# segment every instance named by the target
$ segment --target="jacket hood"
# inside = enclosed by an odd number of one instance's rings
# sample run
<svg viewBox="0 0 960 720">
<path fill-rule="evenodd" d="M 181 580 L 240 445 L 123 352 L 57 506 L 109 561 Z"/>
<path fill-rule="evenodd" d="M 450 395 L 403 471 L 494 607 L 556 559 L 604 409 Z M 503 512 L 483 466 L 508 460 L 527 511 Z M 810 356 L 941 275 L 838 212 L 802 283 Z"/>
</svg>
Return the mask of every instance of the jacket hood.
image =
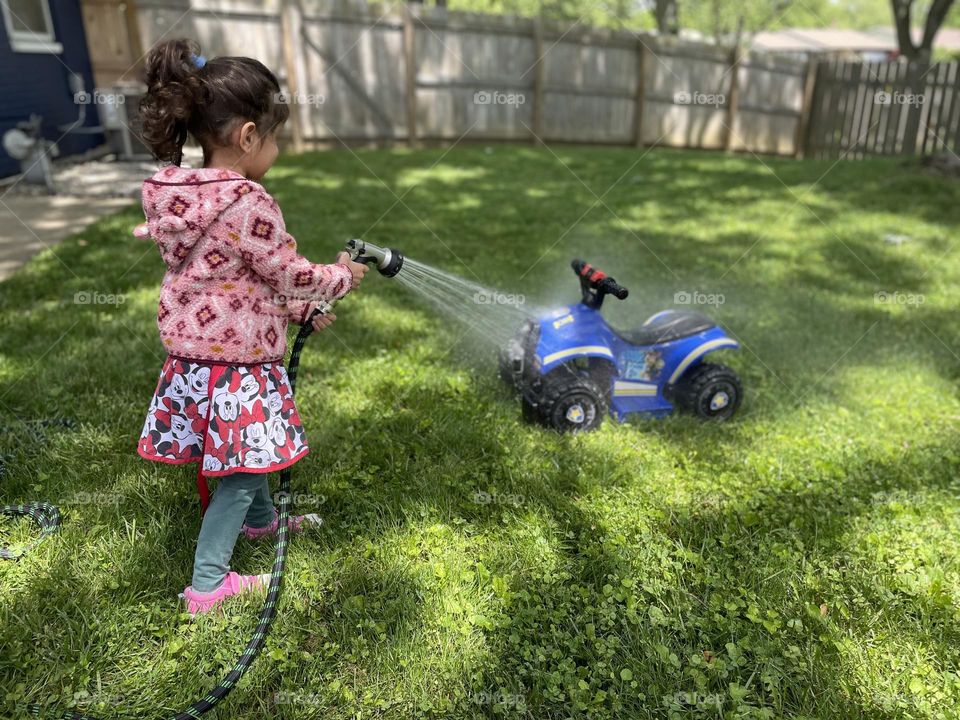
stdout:
<svg viewBox="0 0 960 720">
<path fill-rule="evenodd" d="M 153 238 L 166 265 L 171 269 L 179 267 L 210 225 L 231 205 L 259 185 L 236 172 L 221 168 L 207 168 L 195 169 L 170 166 L 162 169 L 143 183 L 142 202 L 146 222 L 134 230 L 134 236 Z"/>
</svg>

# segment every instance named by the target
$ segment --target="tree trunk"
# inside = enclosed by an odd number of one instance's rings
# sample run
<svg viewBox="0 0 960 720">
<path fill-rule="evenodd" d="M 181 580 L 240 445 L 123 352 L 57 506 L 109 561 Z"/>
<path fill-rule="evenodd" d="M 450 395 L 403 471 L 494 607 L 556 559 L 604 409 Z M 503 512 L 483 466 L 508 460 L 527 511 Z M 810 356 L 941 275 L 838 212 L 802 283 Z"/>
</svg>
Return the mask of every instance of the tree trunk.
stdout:
<svg viewBox="0 0 960 720">
<path fill-rule="evenodd" d="M 929 10 L 924 28 L 924 36 L 920 47 L 921 51 L 925 51 L 928 61 L 932 53 L 934 40 L 936 35 L 943 23 L 953 3 L 953 0 L 934 0 Z"/>
<path fill-rule="evenodd" d="M 661 34 L 668 35 L 679 35 L 679 26 L 677 0 L 656 0 L 656 5 L 655 10 L 658 29 Z"/>
<path fill-rule="evenodd" d="M 720 0 L 712 0 L 713 30 L 713 37 L 714 41 L 717 45 L 721 45 L 724 30 L 721 19 Z"/>
<path fill-rule="evenodd" d="M 923 36 L 919 45 L 914 44 L 911 34 L 911 12 L 914 0 L 891 0 L 898 43 L 901 55 L 909 60 L 927 62 L 931 61 L 934 39 L 955 0 L 933 0 L 927 15 L 924 27 Z"/>
</svg>

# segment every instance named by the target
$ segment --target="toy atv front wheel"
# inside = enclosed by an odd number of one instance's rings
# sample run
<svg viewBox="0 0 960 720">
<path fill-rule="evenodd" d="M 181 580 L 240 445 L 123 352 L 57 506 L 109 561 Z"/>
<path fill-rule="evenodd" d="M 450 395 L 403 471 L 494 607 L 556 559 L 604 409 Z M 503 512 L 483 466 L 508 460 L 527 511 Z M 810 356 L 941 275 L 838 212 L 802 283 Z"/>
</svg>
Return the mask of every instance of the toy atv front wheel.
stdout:
<svg viewBox="0 0 960 720">
<path fill-rule="evenodd" d="M 728 367 L 719 364 L 701 363 L 684 375 L 676 385 L 673 392 L 673 400 L 680 409 L 692 413 L 705 420 L 723 421 L 732 417 L 740 405 L 743 393 L 740 381 L 735 372 Z"/>
<path fill-rule="evenodd" d="M 541 421 L 559 431 L 576 433 L 591 431 L 599 427 L 608 411 L 606 394 L 592 378 L 581 375 L 561 373 L 544 379 L 539 402 L 537 408 Z"/>
</svg>

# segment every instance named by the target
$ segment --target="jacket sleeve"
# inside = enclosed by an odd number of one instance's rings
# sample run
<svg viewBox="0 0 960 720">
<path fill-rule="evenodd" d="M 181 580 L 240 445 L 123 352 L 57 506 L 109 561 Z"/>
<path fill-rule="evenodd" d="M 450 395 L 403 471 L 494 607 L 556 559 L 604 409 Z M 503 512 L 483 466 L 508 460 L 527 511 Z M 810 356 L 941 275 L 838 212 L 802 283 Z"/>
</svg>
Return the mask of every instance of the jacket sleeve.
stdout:
<svg viewBox="0 0 960 720">
<path fill-rule="evenodd" d="M 288 321 L 301 325 L 305 324 L 308 316 L 315 306 L 315 304 L 308 301 L 290 299 L 286 304 Z"/>
<path fill-rule="evenodd" d="M 275 201 L 261 188 L 250 193 L 236 205 L 241 206 L 235 223 L 240 225 L 239 230 L 228 234 L 229 239 L 234 243 L 241 258 L 248 266 L 280 295 L 285 297 L 288 308 L 297 308 L 302 316 L 305 312 L 304 305 L 311 301 L 340 299 L 353 288 L 353 274 L 345 264 L 315 264 L 298 254 L 296 241 L 286 230 L 282 215 Z"/>
</svg>

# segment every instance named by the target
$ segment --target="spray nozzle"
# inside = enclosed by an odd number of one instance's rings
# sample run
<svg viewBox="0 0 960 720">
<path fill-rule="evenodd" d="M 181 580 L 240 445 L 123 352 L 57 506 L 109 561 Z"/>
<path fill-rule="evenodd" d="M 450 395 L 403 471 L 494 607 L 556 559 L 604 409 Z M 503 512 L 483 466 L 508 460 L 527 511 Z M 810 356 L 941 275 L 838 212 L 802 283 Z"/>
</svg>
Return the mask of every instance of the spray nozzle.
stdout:
<svg viewBox="0 0 960 720">
<path fill-rule="evenodd" d="M 348 253 L 352 261 L 365 264 L 375 264 L 380 274 L 386 277 L 393 277 L 397 275 L 403 266 L 404 256 L 399 250 L 380 247 L 358 239 L 352 239 L 346 243 L 344 251 Z M 315 308 L 301 330 L 301 334 L 304 338 L 312 332 L 311 324 L 315 317 L 328 313 L 336 303 L 336 300 L 326 301 L 320 300 L 315 303 Z"/>
<path fill-rule="evenodd" d="M 352 239 L 346 244 L 345 249 L 353 261 L 365 264 L 375 264 L 380 274 L 386 277 L 394 277 L 399 273 L 403 265 L 404 257 L 400 250 L 389 248 L 382 248 L 359 239 Z"/>
</svg>

